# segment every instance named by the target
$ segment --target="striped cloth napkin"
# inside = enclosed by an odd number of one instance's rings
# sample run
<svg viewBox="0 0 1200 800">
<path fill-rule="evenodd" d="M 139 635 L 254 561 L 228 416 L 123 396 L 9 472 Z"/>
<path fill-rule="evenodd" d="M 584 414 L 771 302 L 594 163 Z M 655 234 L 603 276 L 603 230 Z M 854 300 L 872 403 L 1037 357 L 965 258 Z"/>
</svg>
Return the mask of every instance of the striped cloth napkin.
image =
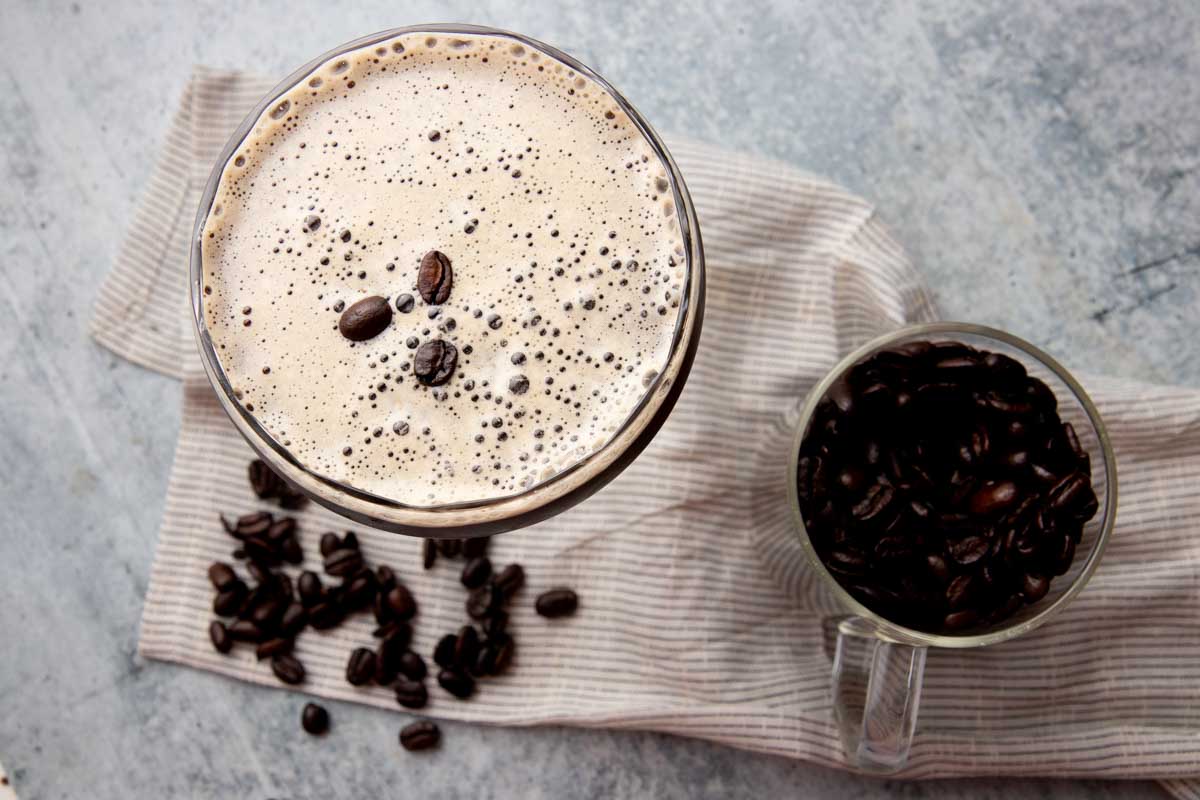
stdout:
<svg viewBox="0 0 1200 800">
<path fill-rule="evenodd" d="M 871 205 L 831 184 L 777 165 L 672 138 L 670 145 L 693 192 L 707 247 L 709 288 L 702 343 L 689 382 L 670 420 L 636 462 L 606 489 L 557 519 L 492 540 L 493 560 L 525 564 L 529 582 L 511 620 L 519 649 L 510 673 L 484 682 L 474 699 L 462 703 L 433 688 L 428 715 L 504 725 L 557 724 L 664 731 L 836 766 L 846 766 L 830 711 L 831 642 L 824 630 L 832 604 L 783 591 L 761 557 L 756 529 L 785 520 L 784 476 L 763 467 L 759 452 L 809 388 L 847 349 L 901 323 L 933 318 L 934 310 L 912 265 L 883 230 Z M 905 776 L 1038 775 L 1158 779 L 1178 797 L 1199 798 L 1200 738 L 1200 392 L 1086 377 L 1116 444 L 1121 480 L 1121 514 L 1104 562 L 1081 598 L 1052 622 L 1024 638 L 982 650 L 930 652 L 919 728 Z M 232 545 L 216 517 L 260 509 L 244 477 L 251 452 L 222 413 L 196 358 L 185 298 L 187 245 L 201 188 L 221 146 L 243 116 L 273 84 L 241 73 L 199 70 L 190 83 L 117 263 L 99 293 L 92 330 L 96 340 L 132 361 L 182 380 L 185 408 L 142 624 L 140 653 L 272 686 L 280 684 L 247 650 L 221 657 L 207 640 L 212 594 L 205 573 L 208 562 L 228 558 Z M 420 601 L 414 646 L 428 657 L 440 635 L 464 623 L 464 592 L 450 563 L 422 571 L 419 540 L 359 528 L 368 561 L 392 565 Z M 391 691 L 348 686 L 343 675 L 349 650 L 372 642 L 369 614 L 327 633 L 306 631 L 296 643 L 310 694 L 396 708 Z M 534 615 L 531 597 L 557 583 L 577 588 L 582 607 L 571 619 L 548 621 Z M 346 521 L 311 503 L 298 514 L 307 567 L 316 570 L 319 533 L 347 528 Z M 771 558 L 800 558 L 784 547 Z"/>
</svg>

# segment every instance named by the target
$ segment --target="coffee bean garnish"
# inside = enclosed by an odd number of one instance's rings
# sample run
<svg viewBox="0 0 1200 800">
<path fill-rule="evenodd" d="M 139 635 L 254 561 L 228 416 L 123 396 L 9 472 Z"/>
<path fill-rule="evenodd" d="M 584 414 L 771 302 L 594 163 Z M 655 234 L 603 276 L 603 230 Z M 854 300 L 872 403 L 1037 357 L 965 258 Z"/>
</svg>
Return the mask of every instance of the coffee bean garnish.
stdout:
<svg viewBox="0 0 1200 800">
<path fill-rule="evenodd" d="M 372 680 L 375 674 L 376 662 L 376 655 L 372 650 L 360 647 L 353 650 L 348 661 L 345 674 L 347 682 L 355 686 L 363 686 Z"/>
<path fill-rule="evenodd" d="M 566 588 L 556 588 L 539 595 L 534 606 L 539 615 L 549 618 L 555 618 L 572 615 L 576 610 L 578 605 L 578 597 L 573 590 Z"/>
<path fill-rule="evenodd" d="M 301 720 L 302 728 L 308 733 L 314 735 L 320 735 L 325 733 L 329 727 L 329 716 L 327 710 L 321 706 L 310 702 L 305 705 L 302 711 Z"/>
<path fill-rule="evenodd" d="M 407 293 L 403 293 L 396 298 L 395 305 L 397 312 L 408 314 L 415 308 L 415 300 L 412 294 Z"/>
<path fill-rule="evenodd" d="M 401 745 L 408 751 L 417 751 L 426 750 L 437 746 L 440 740 L 440 730 L 436 724 L 427 720 L 420 720 L 407 725 L 400 731 L 399 738 Z"/>
<path fill-rule="evenodd" d="M 449 297 L 453 282 L 453 272 L 450 259 L 443 252 L 432 250 L 425 253 L 420 262 L 417 281 L 417 289 L 423 300 L 429 305 L 440 305 L 445 303 Z"/>
<path fill-rule="evenodd" d="M 1060 419 L 1053 391 L 1010 356 L 982 351 L 957 342 L 916 342 L 873 354 L 835 381 L 817 408 L 800 450 L 797 468 L 797 487 L 806 531 L 831 574 L 861 603 L 899 624 L 928 631 L 960 631 L 991 627 L 1048 593 L 1051 578 L 1069 569 L 1085 524 L 1099 508 L 1090 480 L 1090 460 L 1073 427 Z"/>
<path fill-rule="evenodd" d="M 457 348 L 452 344 L 442 339 L 435 339 L 421 344 L 415 353 L 413 371 L 416 378 L 426 386 L 439 386 L 446 383 L 453 375 L 457 362 Z"/>
<path fill-rule="evenodd" d="M 392 309 L 385 298 L 376 295 L 364 298 L 351 305 L 341 314 L 338 324 L 339 330 L 344 337 L 352 341 L 366 341 L 376 336 L 388 327 L 392 318 Z"/>
<path fill-rule="evenodd" d="M 271 662 L 271 668 L 277 678 L 285 684 L 294 685 L 302 683 L 305 678 L 305 670 L 302 663 L 294 656 L 288 654 L 275 656 Z"/>
</svg>

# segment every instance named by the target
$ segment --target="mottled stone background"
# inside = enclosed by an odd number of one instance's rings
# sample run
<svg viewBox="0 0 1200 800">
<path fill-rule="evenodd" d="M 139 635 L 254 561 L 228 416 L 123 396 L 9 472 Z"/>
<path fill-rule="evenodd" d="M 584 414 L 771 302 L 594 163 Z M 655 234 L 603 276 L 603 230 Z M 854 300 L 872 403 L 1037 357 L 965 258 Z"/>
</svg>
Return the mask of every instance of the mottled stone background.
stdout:
<svg viewBox="0 0 1200 800">
<path fill-rule="evenodd" d="M 281 76 L 317 53 L 367 31 L 423 21 L 471 21 L 521 30 L 573 52 L 621 87 L 659 129 L 775 157 L 831 177 L 874 200 L 931 284 L 946 316 L 996 324 L 1043 345 L 1073 368 L 1200 385 L 1200 338 L 1196 318 L 1200 271 L 1200 9 L 1193 0 L 1106 2 L 696 2 L 408 2 L 404 0 L 218 2 L 0 0 L 0 505 L 0 754 L 22 798 L 231 797 L 870 797 L 892 795 L 914 798 L 1158 797 L 1154 784 L 987 780 L 904 784 L 859 778 L 798 763 L 657 735 L 550 729 L 506 730 L 447 724 L 441 752 L 406 758 L 395 742 L 404 715 L 332 703 L 335 733 L 316 743 L 297 731 L 302 696 L 256 689 L 201 673 L 134 659 L 136 629 L 179 416 L 176 384 L 114 359 L 84 336 L 87 312 L 150 169 L 170 113 L 193 64 L 248 68 Z"/>
</svg>

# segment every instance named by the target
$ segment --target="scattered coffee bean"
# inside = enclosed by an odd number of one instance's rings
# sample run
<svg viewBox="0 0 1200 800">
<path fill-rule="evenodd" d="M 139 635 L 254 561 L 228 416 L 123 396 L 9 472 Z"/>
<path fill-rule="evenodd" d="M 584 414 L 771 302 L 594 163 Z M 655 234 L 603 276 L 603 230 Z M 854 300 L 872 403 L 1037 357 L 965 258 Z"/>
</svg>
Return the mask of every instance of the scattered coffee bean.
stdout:
<svg viewBox="0 0 1200 800">
<path fill-rule="evenodd" d="M 453 663 L 460 670 L 466 669 L 474 663 L 479 650 L 479 641 L 478 634 L 474 627 L 467 625 L 460 628 L 456 639 L 453 657 Z"/>
<path fill-rule="evenodd" d="M 389 667 L 398 669 L 402 658 L 408 650 L 411 643 L 412 629 L 407 623 L 399 622 L 389 626 L 388 630 L 381 639 L 378 649 L 379 658 L 387 663 Z"/>
<path fill-rule="evenodd" d="M 320 735 L 325 733 L 329 727 L 329 716 L 327 711 L 324 707 L 310 702 L 304 706 L 301 717 L 302 728 L 308 733 L 314 735 Z"/>
<path fill-rule="evenodd" d="M 363 561 L 360 551 L 353 549 L 344 548 L 336 550 L 325 557 L 324 562 L 324 569 L 327 574 L 340 577 L 351 575 L 361 570 L 363 566 Z"/>
<path fill-rule="evenodd" d="M 441 305 L 447 301 L 453 284 L 453 272 L 450 260 L 446 255 L 436 250 L 430 250 L 422 257 L 418 272 L 417 289 L 423 300 L 430 305 Z"/>
<path fill-rule="evenodd" d="M 269 658 L 279 655 L 290 653 L 294 642 L 289 638 L 277 637 L 263 642 L 258 645 L 256 649 L 256 659 L 260 661 Z"/>
<path fill-rule="evenodd" d="M 218 593 L 214 599 L 213 610 L 217 615 L 226 617 L 235 615 L 242 606 L 248 593 L 245 583 L 235 578 L 234 582 L 229 585 L 226 589 Z"/>
<path fill-rule="evenodd" d="M 356 610 L 368 606 L 375 599 L 378 586 L 375 574 L 369 570 L 364 569 L 350 577 L 343 585 L 342 600 L 347 609 Z"/>
<path fill-rule="evenodd" d="M 279 623 L 279 629 L 282 634 L 286 636 L 295 636 L 307 625 L 308 619 L 306 610 L 300 603 L 292 602 L 288 606 L 281 617 Z"/>
<path fill-rule="evenodd" d="M 447 692 L 460 699 L 468 699 L 475 691 L 475 681 L 467 674 L 456 669 L 442 669 L 437 676 L 438 683 Z"/>
<path fill-rule="evenodd" d="M 457 363 L 457 348 L 451 343 L 441 339 L 435 339 L 423 343 L 418 347 L 414 356 L 413 374 L 423 384 L 429 386 L 439 386 L 444 384 L 453 376 Z"/>
<path fill-rule="evenodd" d="M 440 740 L 440 731 L 437 725 L 427 720 L 419 720 L 406 726 L 400 731 L 399 738 L 401 745 L 408 751 L 419 751 L 436 747 Z"/>
<path fill-rule="evenodd" d="M 487 583 L 471 592 L 466 602 L 466 611 L 472 619 L 481 620 L 501 607 L 505 598 L 496 583 Z"/>
<path fill-rule="evenodd" d="M 305 677 L 305 671 L 302 663 L 291 654 L 277 655 L 272 659 L 271 666 L 276 677 L 285 684 L 294 685 L 304 682 Z"/>
<path fill-rule="evenodd" d="M 298 593 L 302 604 L 306 607 L 310 607 L 320 602 L 323 596 L 324 592 L 320 578 L 315 572 L 309 571 L 305 571 L 300 574 L 297 584 Z"/>
<path fill-rule="evenodd" d="M 518 564 L 513 563 L 507 566 L 496 575 L 494 582 L 501 593 L 505 601 L 510 600 L 524 585 L 525 577 L 523 568 Z"/>
<path fill-rule="evenodd" d="M 208 568 L 208 576 L 211 583 L 219 592 L 228 589 L 238 580 L 237 576 L 232 567 L 227 564 L 220 562 L 215 562 Z"/>
<path fill-rule="evenodd" d="M 433 540 L 425 539 L 422 543 L 422 553 L 423 569 L 428 570 L 432 568 L 435 563 L 437 554 L 437 547 Z"/>
<path fill-rule="evenodd" d="M 480 536 L 462 540 L 462 553 L 465 558 L 474 558 L 485 555 L 488 549 L 490 542 L 490 536 Z"/>
<path fill-rule="evenodd" d="M 387 605 L 395 619 L 403 621 L 409 620 L 416 614 L 417 608 L 415 600 L 407 588 L 401 584 L 397 584 L 388 591 L 385 597 Z"/>
<path fill-rule="evenodd" d="M 444 668 L 453 668 L 455 661 L 454 656 L 458 638 L 457 634 L 445 634 L 438 642 L 433 655 L 433 659 L 436 664 Z"/>
<path fill-rule="evenodd" d="M 215 620 L 210 623 L 209 630 L 210 639 L 215 649 L 221 653 L 228 653 L 232 648 L 233 642 L 224 623 Z"/>
<path fill-rule="evenodd" d="M 467 562 L 462 571 L 460 579 L 462 584 L 469 589 L 477 588 L 485 582 L 491 575 L 491 564 L 486 556 L 478 556 Z"/>
<path fill-rule="evenodd" d="M 401 678 L 395 682 L 395 693 L 397 701 L 401 706 L 412 709 L 418 709 L 426 706 L 428 699 L 427 690 L 423 682 L 411 680 L 406 678 Z"/>
<path fill-rule="evenodd" d="M 326 630 L 335 627 L 341 623 L 344 618 L 344 614 L 337 601 L 325 600 L 308 609 L 309 622 L 315 630 Z"/>
<path fill-rule="evenodd" d="M 407 651 L 400 656 L 397 666 L 399 672 L 412 681 L 420 681 L 424 679 L 427 673 L 427 670 L 425 662 L 420 655 L 412 651 Z"/>
<path fill-rule="evenodd" d="M 319 548 L 320 554 L 324 557 L 341 548 L 341 539 L 335 533 L 327 532 L 320 537 L 319 544 Z"/>
<path fill-rule="evenodd" d="M 360 647 L 352 651 L 346 667 L 346 679 L 351 685 L 358 686 L 365 685 L 373 679 L 376 666 L 376 656 L 372 650 Z"/>
<path fill-rule="evenodd" d="M 510 667 L 515 651 L 515 641 L 506 634 L 500 634 L 496 637 L 492 637 L 487 646 L 496 652 L 492 663 L 492 674 L 497 675 L 504 673 Z"/>
<path fill-rule="evenodd" d="M 500 634 L 505 633 L 507 626 L 509 617 L 506 611 L 499 609 L 494 611 L 488 616 L 484 618 L 481 625 L 484 635 L 490 638 L 494 638 Z"/>
<path fill-rule="evenodd" d="M 368 340 L 376 336 L 389 326 L 392 316 L 392 310 L 386 299 L 377 295 L 364 298 L 349 306 L 341 315 L 338 324 L 339 331 L 345 338 L 356 342 Z"/>
<path fill-rule="evenodd" d="M 573 590 L 566 588 L 554 588 L 540 595 L 536 600 L 535 609 L 539 615 L 549 618 L 555 618 L 572 615 L 576 611 L 578 604 L 578 597 Z"/>
<path fill-rule="evenodd" d="M 264 637 L 262 630 L 253 622 L 249 620 L 240 619 L 235 621 L 227 626 L 227 632 L 230 639 L 237 642 L 256 643 L 262 641 Z"/>
</svg>

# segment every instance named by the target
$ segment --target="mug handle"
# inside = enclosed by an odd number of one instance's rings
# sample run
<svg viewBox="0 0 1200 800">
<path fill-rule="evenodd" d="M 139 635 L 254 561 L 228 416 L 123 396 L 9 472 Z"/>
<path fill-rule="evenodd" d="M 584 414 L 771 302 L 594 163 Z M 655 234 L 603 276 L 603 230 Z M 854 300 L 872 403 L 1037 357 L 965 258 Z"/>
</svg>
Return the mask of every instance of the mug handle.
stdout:
<svg viewBox="0 0 1200 800">
<path fill-rule="evenodd" d="M 926 647 L 909 645 L 884 638 L 870 623 L 859 617 L 847 617 L 837 624 L 837 640 L 832 674 L 833 710 L 847 758 L 851 765 L 867 772 L 882 774 L 898 771 L 907 761 L 918 715 L 927 651 Z"/>
</svg>

